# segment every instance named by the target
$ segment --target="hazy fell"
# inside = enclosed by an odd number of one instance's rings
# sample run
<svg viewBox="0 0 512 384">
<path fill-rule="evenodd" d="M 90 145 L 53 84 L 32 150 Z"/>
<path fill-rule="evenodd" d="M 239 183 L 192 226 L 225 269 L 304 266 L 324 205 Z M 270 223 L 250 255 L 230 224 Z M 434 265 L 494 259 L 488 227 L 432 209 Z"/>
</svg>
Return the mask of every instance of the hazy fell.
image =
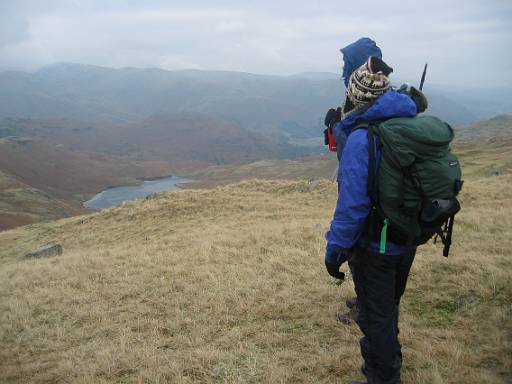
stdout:
<svg viewBox="0 0 512 384">
<path fill-rule="evenodd" d="M 172 71 L 130 68 L 117 69 L 75 64 L 56 64 L 32 73 L 10 71 L 0 73 L 0 117 L 69 118 L 88 121 L 135 122 L 156 114 L 184 112 L 198 112 L 240 124 L 244 128 L 254 130 L 280 140 L 286 140 L 292 137 L 305 137 L 320 136 L 323 119 L 326 109 L 340 104 L 344 94 L 343 83 L 332 73 L 306 73 L 293 76 L 272 76 L 222 71 L 198 71 L 194 70 Z M 454 125 L 466 124 L 499 112 L 511 111 L 512 100 L 498 93 L 487 92 L 488 96 L 484 104 L 479 107 L 464 90 L 445 89 L 427 86 L 426 91 L 430 101 L 429 113 L 440 116 Z"/>
</svg>

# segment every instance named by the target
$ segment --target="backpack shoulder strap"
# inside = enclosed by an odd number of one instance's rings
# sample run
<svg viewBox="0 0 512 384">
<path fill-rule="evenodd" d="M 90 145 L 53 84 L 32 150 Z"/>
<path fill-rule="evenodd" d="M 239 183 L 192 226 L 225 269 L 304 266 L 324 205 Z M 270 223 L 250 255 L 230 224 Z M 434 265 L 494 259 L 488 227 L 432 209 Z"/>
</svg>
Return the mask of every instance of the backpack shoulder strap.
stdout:
<svg viewBox="0 0 512 384">
<path fill-rule="evenodd" d="M 375 140 L 374 136 L 375 124 L 368 124 L 368 143 L 369 161 L 368 166 L 367 189 L 367 194 L 370 198 L 372 200 L 376 198 L 375 193 L 375 169 L 376 163 L 375 165 L 376 160 L 375 155 Z"/>
<path fill-rule="evenodd" d="M 368 165 L 367 188 L 367 194 L 373 202 L 375 198 L 375 165 L 376 167 L 375 160 L 376 162 L 375 153 L 375 142 L 374 135 L 377 124 L 373 122 L 360 121 L 362 122 L 358 122 L 354 130 L 363 129 L 367 129 L 368 141 L 368 146 L 369 160 Z"/>
<path fill-rule="evenodd" d="M 377 124 L 373 123 L 366 123 L 360 127 L 362 128 L 366 128 L 368 137 L 368 164 L 367 187 L 367 194 L 370 199 L 372 205 L 370 213 L 366 220 L 364 234 L 364 238 L 365 248 L 367 248 L 372 240 L 375 236 L 374 230 L 375 226 L 376 216 L 379 216 L 378 209 L 375 176 L 376 163 L 375 148 L 375 139 L 374 135 Z"/>
</svg>

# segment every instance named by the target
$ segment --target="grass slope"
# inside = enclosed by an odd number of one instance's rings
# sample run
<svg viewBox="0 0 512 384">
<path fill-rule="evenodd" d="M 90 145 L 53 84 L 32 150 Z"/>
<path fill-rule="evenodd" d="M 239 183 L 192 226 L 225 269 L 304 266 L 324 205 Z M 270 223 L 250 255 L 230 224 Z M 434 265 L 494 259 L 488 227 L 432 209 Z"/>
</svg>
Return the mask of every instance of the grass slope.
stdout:
<svg viewBox="0 0 512 384">
<path fill-rule="evenodd" d="M 337 164 L 338 162 L 334 153 L 320 156 L 311 156 L 297 160 L 264 160 L 242 165 L 235 165 L 213 166 L 187 174 L 194 181 L 185 185 L 184 188 L 208 188 L 246 180 L 258 179 L 279 180 L 320 179 L 318 178 L 332 179 L 336 176 Z"/>
<path fill-rule="evenodd" d="M 454 144 L 454 150 L 459 156 L 465 168 L 463 168 L 465 177 L 481 177 L 506 174 L 512 167 L 512 116 L 508 115 L 501 115 L 478 123 L 472 126 L 456 130 L 457 139 Z"/>
<path fill-rule="evenodd" d="M 209 190 L 193 190 L 172 194 L 163 193 L 153 199 L 133 202 L 92 215 L 28 226 L 0 233 L 0 382 L 75 383 L 194 383 L 340 383 L 359 375 L 358 330 L 355 326 L 345 326 L 335 321 L 335 313 L 343 308 L 343 301 L 354 293 L 350 280 L 338 286 L 323 270 L 324 237 L 335 205 L 336 187 L 332 182 L 280 181 L 250 181 Z M 402 304 L 401 339 L 404 346 L 403 383 L 508 383 L 512 378 L 512 298 L 511 266 L 512 232 L 512 174 L 467 179 L 462 196 L 464 209 L 456 223 L 452 253 L 448 259 L 442 258 L 440 246 L 426 245 L 419 250 Z M 47 242 L 60 242 L 64 248 L 63 256 L 38 260 L 24 260 L 24 253 Z"/>
</svg>

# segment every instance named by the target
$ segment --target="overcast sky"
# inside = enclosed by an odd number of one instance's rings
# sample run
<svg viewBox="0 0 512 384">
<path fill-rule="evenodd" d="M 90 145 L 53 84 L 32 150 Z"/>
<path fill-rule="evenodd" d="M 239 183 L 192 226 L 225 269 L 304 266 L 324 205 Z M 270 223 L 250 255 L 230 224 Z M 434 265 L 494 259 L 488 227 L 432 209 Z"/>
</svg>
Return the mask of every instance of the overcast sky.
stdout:
<svg viewBox="0 0 512 384">
<path fill-rule="evenodd" d="M 158 67 L 171 70 L 187 68 L 229 70 L 268 74 L 290 74 L 308 71 L 341 72 L 341 56 L 338 49 L 364 35 L 375 39 L 383 51 L 385 60 L 395 69 L 394 76 L 409 80 L 419 78 L 424 62 L 429 61 L 429 79 L 432 83 L 480 86 L 512 86 L 512 1 L 508 0 L 351 1 L 329 0 L 315 2 L 299 0 L 291 1 L 217 1 L 195 0 L 182 1 L 90 0 L 0 0 L 0 70 L 10 69 L 33 70 L 53 62 L 73 62 L 116 67 Z"/>
</svg>

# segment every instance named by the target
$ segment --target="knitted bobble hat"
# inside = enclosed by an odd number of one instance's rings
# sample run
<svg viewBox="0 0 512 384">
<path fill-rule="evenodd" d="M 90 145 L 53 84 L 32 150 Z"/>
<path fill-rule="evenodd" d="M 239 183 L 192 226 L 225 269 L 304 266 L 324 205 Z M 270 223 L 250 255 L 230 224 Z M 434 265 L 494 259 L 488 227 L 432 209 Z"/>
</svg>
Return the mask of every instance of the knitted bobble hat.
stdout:
<svg viewBox="0 0 512 384">
<path fill-rule="evenodd" d="M 363 107 L 371 103 L 391 88 L 391 84 L 388 75 L 394 70 L 382 60 L 376 57 L 369 57 L 369 59 L 350 76 L 347 92 L 347 96 L 351 103 L 357 108 Z"/>
</svg>

